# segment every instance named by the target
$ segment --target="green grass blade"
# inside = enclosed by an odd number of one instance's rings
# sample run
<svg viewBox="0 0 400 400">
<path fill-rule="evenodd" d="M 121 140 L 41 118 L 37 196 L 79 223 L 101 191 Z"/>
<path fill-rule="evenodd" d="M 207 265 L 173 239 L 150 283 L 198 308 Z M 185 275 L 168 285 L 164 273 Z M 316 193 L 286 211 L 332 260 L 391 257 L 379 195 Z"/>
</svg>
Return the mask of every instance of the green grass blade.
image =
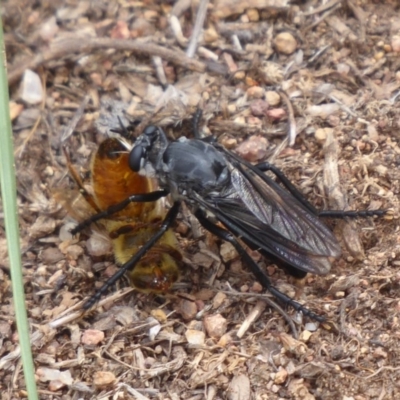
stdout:
<svg viewBox="0 0 400 400">
<path fill-rule="evenodd" d="M 30 331 L 27 319 L 27 313 L 25 307 L 25 299 L 22 274 L 22 268 L 19 241 L 19 233 L 18 214 L 16 198 L 16 184 L 14 162 L 12 133 L 9 109 L 9 101 L 5 54 L 2 22 L 0 17 L 0 128 L 0 177 L 2 201 L 4 210 L 6 234 L 10 263 L 13 295 L 22 361 L 26 386 L 28 393 L 28 399 L 33 400 L 38 399 L 35 377 L 35 371 L 32 357 L 30 341 Z"/>
</svg>

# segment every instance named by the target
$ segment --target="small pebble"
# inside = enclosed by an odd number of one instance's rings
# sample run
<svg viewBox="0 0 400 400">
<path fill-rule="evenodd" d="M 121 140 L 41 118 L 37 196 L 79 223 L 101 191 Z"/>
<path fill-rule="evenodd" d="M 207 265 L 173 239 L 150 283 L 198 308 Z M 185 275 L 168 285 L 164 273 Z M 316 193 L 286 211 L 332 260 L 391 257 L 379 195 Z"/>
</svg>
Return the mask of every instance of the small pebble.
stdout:
<svg viewBox="0 0 400 400">
<path fill-rule="evenodd" d="M 61 251 L 57 248 L 53 247 L 49 247 L 49 248 L 43 250 L 40 255 L 42 262 L 49 265 L 50 264 L 54 264 L 64 259 L 64 256 Z"/>
<path fill-rule="evenodd" d="M 104 340 L 105 335 L 104 332 L 103 332 L 99 330 L 89 329 L 85 331 L 84 332 L 81 339 L 82 344 L 89 345 L 97 345 Z"/>
<path fill-rule="evenodd" d="M 274 91 L 266 91 L 265 96 L 265 98 L 269 106 L 275 107 L 279 105 L 281 101 L 281 97 L 280 97 L 279 93 L 278 93 Z"/>
<path fill-rule="evenodd" d="M 214 338 L 220 338 L 226 333 L 227 327 L 227 320 L 219 314 L 215 314 L 217 315 L 209 315 L 204 318 L 204 326 L 209 337 Z"/>
<path fill-rule="evenodd" d="M 286 116 L 286 112 L 284 109 L 280 108 L 273 108 L 275 109 L 270 109 L 266 112 L 267 116 L 273 120 L 277 121 L 281 119 Z"/>
<path fill-rule="evenodd" d="M 252 9 L 247 9 L 246 14 L 250 22 L 258 22 L 260 18 L 258 10 L 254 8 L 250 8 Z"/>
<path fill-rule="evenodd" d="M 17 103 L 13 101 L 10 101 L 9 104 L 10 113 L 10 117 L 11 121 L 12 121 L 20 115 L 24 108 L 25 107 L 21 104 Z"/>
<path fill-rule="evenodd" d="M 305 330 L 301 332 L 300 335 L 299 339 L 304 342 L 308 342 L 308 341 L 312 335 L 311 331 Z"/>
<path fill-rule="evenodd" d="M 369 139 L 373 140 L 374 141 L 378 141 L 379 139 L 379 135 L 374 125 L 372 124 L 368 124 L 367 129 Z"/>
<path fill-rule="evenodd" d="M 218 346 L 220 346 L 224 347 L 233 342 L 234 340 L 231 334 L 232 333 L 227 333 L 223 335 L 218 342 Z"/>
<path fill-rule="evenodd" d="M 288 32 L 283 32 L 278 34 L 275 38 L 274 43 L 277 50 L 280 53 L 288 55 L 292 54 L 296 49 L 297 47 L 297 42 L 293 35 Z"/>
<path fill-rule="evenodd" d="M 238 71 L 234 74 L 234 78 L 238 80 L 243 80 L 245 77 L 245 72 L 243 71 Z"/>
<path fill-rule="evenodd" d="M 391 47 L 393 51 L 397 53 L 400 52 L 400 36 L 396 35 L 394 35 L 391 40 Z"/>
<path fill-rule="evenodd" d="M 389 44 L 385 44 L 383 47 L 384 51 L 387 53 L 389 53 L 393 51 L 392 46 Z"/>
<path fill-rule="evenodd" d="M 314 105 L 307 107 L 306 112 L 309 115 L 313 117 L 317 117 L 326 118 L 331 115 L 335 113 L 340 111 L 340 108 L 338 104 L 334 103 L 327 103 L 329 104 Z"/>
<path fill-rule="evenodd" d="M 155 339 L 156 337 L 161 330 L 161 326 L 162 325 L 158 324 L 154 326 L 153 326 L 149 329 L 148 334 L 150 341 L 156 340 Z"/>
<path fill-rule="evenodd" d="M 21 99 L 27 103 L 32 104 L 37 104 L 42 102 L 43 98 L 43 90 L 41 80 L 38 74 L 31 70 L 27 69 L 24 73 L 21 83 L 20 90 L 20 95 Z"/>
<path fill-rule="evenodd" d="M 54 383 L 48 386 L 51 387 L 55 390 L 57 390 L 61 387 L 71 385 L 73 381 L 71 374 L 72 373 L 68 370 L 61 371 L 55 368 L 39 367 L 36 372 L 37 376 L 41 382 L 45 382 L 49 381 Z"/>
<path fill-rule="evenodd" d="M 67 254 L 69 258 L 73 260 L 77 260 L 84 252 L 83 248 L 81 246 L 74 244 L 72 244 L 66 248 L 66 256 Z"/>
<path fill-rule="evenodd" d="M 234 115 L 232 114 L 236 113 L 237 108 L 235 104 L 230 104 L 227 106 L 227 110 L 230 115 Z"/>
<path fill-rule="evenodd" d="M 235 138 L 231 138 L 226 136 L 221 139 L 221 143 L 225 148 L 229 149 L 233 149 L 237 147 L 237 139 Z"/>
<path fill-rule="evenodd" d="M 219 37 L 219 36 L 216 30 L 212 25 L 211 27 L 205 30 L 203 34 L 204 41 L 208 44 L 216 41 Z"/>
<path fill-rule="evenodd" d="M 316 331 L 318 328 L 319 324 L 315 322 L 309 322 L 305 324 L 305 330 L 312 332 Z"/>
<path fill-rule="evenodd" d="M 344 63 L 338 63 L 336 66 L 336 68 L 339 74 L 346 76 L 349 74 L 350 70 L 350 66 L 348 64 Z"/>
<path fill-rule="evenodd" d="M 50 18 L 43 22 L 40 28 L 39 33 L 39 34 L 43 41 L 49 42 L 55 37 L 59 30 L 55 16 L 50 17 Z"/>
<path fill-rule="evenodd" d="M 249 286 L 246 284 L 242 285 L 240 288 L 240 292 L 245 293 L 247 293 L 249 290 Z"/>
<path fill-rule="evenodd" d="M 102 387 L 111 385 L 115 383 L 116 382 L 116 378 L 114 374 L 112 372 L 108 371 L 98 371 L 93 373 L 93 384 L 98 387 Z"/>
<path fill-rule="evenodd" d="M 213 308 L 216 309 L 220 307 L 223 304 L 227 297 L 226 294 L 219 292 L 215 295 L 215 296 L 213 300 Z"/>
<path fill-rule="evenodd" d="M 269 107 L 269 103 L 267 101 L 260 99 L 258 99 L 251 102 L 250 107 L 251 113 L 255 116 L 260 117 L 265 116 L 267 111 Z"/>
<path fill-rule="evenodd" d="M 256 135 L 251 137 L 239 145 L 236 150 L 237 154 L 244 159 L 248 161 L 255 162 L 265 158 L 268 146 L 268 140 L 262 136 Z"/>
<path fill-rule="evenodd" d="M 238 255 L 237 251 L 236 250 L 231 243 L 225 242 L 221 244 L 220 253 L 221 257 L 225 263 L 237 257 Z"/>
<path fill-rule="evenodd" d="M 177 310 L 181 315 L 183 320 L 189 321 L 193 320 L 195 317 L 198 310 L 196 303 L 193 301 L 182 299 L 179 303 L 179 307 Z"/>
<path fill-rule="evenodd" d="M 286 380 L 288 376 L 288 372 L 285 369 L 281 368 L 275 375 L 274 382 L 276 384 L 283 384 Z"/>
<path fill-rule="evenodd" d="M 315 130 L 315 137 L 318 142 L 323 144 L 325 141 L 329 133 L 330 134 L 332 132 L 332 128 L 320 128 Z"/>
<path fill-rule="evenodd" d="M 249 88 L 248 88 L 246 92 L 247 96 L 251 99 L 252 98 L 259 99 L 263 97 L 265 93 L 265 89 L 259 86 L 253 86 Z"/>
<path fill-rule="evenodd" d="M 116 39 L 129 39 L 131 35 L 131 33 L 128 25 L 125 21 L 119 20 L 120 21 L 116 21 L 115 27 L 111 30 L 110 34 L 111 38 Z"/>
<path fill-rule="evenodd" d="M 189 344 L 196 345 L 203 345 L 205 341 L 205 333 L 201 331 L 196 330 L 192 330 L 188 329 L 185 333 L 185 336 Z"/>
</svg>

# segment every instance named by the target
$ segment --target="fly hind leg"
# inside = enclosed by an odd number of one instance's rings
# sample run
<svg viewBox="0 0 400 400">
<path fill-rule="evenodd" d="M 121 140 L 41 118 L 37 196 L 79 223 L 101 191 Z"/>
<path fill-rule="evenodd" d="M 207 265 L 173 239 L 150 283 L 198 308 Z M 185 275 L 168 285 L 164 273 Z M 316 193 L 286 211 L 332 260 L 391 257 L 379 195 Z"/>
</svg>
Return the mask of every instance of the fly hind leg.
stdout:
<svg viewBox="0 0 400 400">
<path fill-rule="evenodd" d="M 273 165 L 268 162 L 264 162 L 258 164 L 254 167 L 256 170 L 264 172 L 271 171 L 278 179 L 289 192 L 309 211 L 313 214 L 322 217 L 341 219 L 348 217 L 351 218 L 356 218 L 360 217 L 363 218 L 375 216 L 384 216 L 387 212 L 387 210 L 367 210 L 355 211 L 351 210 L 347 211 L 341 210 L 328 210 L 318 211 L 306 200 L 302 194 L 289 180 L 280 169 Z M 255 171 L 261 179 L 265 180 L 261 174 Z"/>
<path fill-rule="evenodd" d="M 197 210 L 195 214 L 202 226 L 207 230 L 221 239 L 231 243 L 259 281 L 264 287 L 280 301 L 293 307 L 296 311 L 301 312 L 305 315 L 319 322 L 325 322 L 324 318 L 316 314 L 283 293 L 273 286 L 270 280 L 263 269 L 251 258 L 247 252 L 234 236 L 228 231 L 217 226 L 207 218 L 201 210 Z"/>
</svg>

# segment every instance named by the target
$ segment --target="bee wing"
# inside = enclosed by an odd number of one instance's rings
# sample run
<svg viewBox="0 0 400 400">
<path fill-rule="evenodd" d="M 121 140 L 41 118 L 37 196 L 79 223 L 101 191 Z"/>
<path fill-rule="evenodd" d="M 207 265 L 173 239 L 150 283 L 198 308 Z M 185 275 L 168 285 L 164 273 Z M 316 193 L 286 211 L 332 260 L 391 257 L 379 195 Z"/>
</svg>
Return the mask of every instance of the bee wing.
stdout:
<svg viewBox="0 0 400 400">
<path fill-rule="evenodd" d="M 84 220 L 92 216 L 96 212 L 93 208 L 87 201 L 81 193 L 77 190 L 65 189 L 61 189 L 57 188 L 52 191 L 52 195 L 55 201 L 63 207 L 68 213 L 70 217 L 79 222 Z"/>
</svg>

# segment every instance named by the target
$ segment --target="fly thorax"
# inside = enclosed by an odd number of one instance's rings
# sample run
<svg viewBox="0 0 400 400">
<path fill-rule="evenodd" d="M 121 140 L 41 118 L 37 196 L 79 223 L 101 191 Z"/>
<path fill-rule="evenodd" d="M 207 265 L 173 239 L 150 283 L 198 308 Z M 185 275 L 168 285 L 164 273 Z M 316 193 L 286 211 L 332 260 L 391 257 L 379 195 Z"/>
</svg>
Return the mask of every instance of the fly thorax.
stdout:
<svg viewBox="0 0 400 400">
<path fill-rule="evenodd" d="M 190 197 L 190 191 L 201 193 L 206 193 L 219 190 L 229 183 L 229 173 L 224 156 L 211 145 L 200 140 L 188 139 L 184 139 L 170 143 L 163 156 L 163 162 L 170 181 L 175 183 L 179 188 L 178 193 L 182 196 Z"/>
</svg>

